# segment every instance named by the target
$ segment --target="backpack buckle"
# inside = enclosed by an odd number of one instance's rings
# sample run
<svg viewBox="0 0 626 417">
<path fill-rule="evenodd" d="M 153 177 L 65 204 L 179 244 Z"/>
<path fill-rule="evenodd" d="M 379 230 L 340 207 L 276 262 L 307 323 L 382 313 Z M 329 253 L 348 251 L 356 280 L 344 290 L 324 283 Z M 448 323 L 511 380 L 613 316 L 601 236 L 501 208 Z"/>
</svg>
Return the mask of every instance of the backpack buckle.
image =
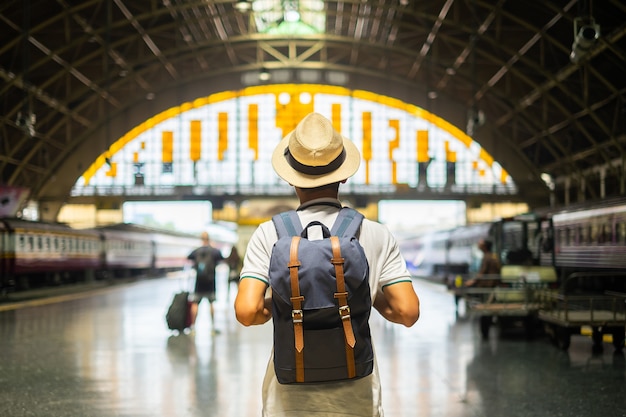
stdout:
<svg viewBox="0 0 626 417">
<path fill-rule="evenodd" d="M 291 314 L 293 323 L 302 323 L 303 321 L 303 311 L 301 310 L 292 310 L 292 312 Z"/>
<path fill-rule="evenodd" d="M 347 304 L 346 306 L 340 306 L 339 309 L 339 314 L 342 320 L 349 320 L 350 318 L 350 308 Z"/>
</svg>

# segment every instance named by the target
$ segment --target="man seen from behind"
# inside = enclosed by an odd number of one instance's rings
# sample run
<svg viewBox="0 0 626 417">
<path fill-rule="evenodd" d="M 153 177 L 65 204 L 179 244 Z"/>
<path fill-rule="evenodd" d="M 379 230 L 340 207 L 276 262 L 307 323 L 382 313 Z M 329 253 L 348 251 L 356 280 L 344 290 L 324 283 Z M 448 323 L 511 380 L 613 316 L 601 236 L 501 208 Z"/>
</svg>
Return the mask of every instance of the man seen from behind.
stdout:
<svg viewBox="0 0 626 417">
<path fill-rule="evenodd" d="M 359 170 L 361 156 L 355 145 L 334 129 L 330 121 L 318 113 L 310 113 L 277 145 L 272 158 L 273 168 L 280 177 L 294 187 L 300 203 L 297 213 L 303 226 L 317 220 L 330 229 L 343 205 L 338 198 L 339 186 Z M 329 383 L 279 384 L 270 358 L 262 387 L 263 417 L 286 416 L 340 416 L 383 417 L 380 380 L 375 358 L 373 372 L 365 377 Z M 387 320 L 410 327 L 418 320 L 420 312 L 419 300 L 395 239 L 384 225 L 364 218 L 357 238 L 364 250 L 369 266 L 369 282 L 373 307 Z M 271 305 L 266 296 L 269 285 L 269 267 L 272 248 L 277 239 L 277 232 L 271 220 L 259 226 L 249 241 L 244 258 L 239 289 L 235 302 L 236 318 L 245 326 L 264 324 L 272 318 Z"/>
</svg>

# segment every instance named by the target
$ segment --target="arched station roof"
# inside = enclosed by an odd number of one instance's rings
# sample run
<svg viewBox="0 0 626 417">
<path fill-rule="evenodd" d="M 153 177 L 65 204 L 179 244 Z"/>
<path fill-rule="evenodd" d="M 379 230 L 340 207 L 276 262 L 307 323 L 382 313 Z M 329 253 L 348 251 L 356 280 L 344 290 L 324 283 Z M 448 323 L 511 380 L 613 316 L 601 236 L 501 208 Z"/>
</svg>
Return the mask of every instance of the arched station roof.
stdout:
<svg viewBox="0 0 626 417">
<path fill-rule="evenodd" d="M 473 123 L 473 136 L 511 175 L 520 190 L 520 198 L 534 205 L 548 204 L 549 188 L 541 178 L 546 173 L 552 178 L 557 203 L 585 199 L 598 199 L 624 193 L 626 126 L 626 4 L 621 0 L 424 0 L 272 1 L 256 2 L 257 9 L 243 13 L 235 8 L 236 1 L 176 0 L 135 1 L 125 0 L 8 0 L 0 4 L 0 138 L 0 185 L 30 188 L 32 200 L 62 203 L 83 171 L 119 137 L 149 117 L 179 103 L 224 90 L 241 88 L 250 74 L 264 70 L 284 76 L 282 81 L 297 82 L 313 76 L 354 89 L 368 90 L 416 104 L 450 121 L 463 130 Z M 284 20 L 283 8 L 324 14 L 320 31 L 286 32 L 278 28 Z"/>
</svg>

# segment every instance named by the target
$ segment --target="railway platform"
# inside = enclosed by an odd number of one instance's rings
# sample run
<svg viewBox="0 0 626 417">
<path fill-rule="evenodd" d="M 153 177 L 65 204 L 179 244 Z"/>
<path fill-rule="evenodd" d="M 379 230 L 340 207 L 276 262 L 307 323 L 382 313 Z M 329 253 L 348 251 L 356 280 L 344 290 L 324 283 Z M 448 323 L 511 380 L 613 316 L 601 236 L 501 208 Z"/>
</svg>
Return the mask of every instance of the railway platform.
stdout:
<svg viewBox="0 0 626 417">
<path fill-rule="evenodd" d="M 260 417 L 262 379 L 271 348 L 271 323 L 246 329 L 236 321 L 232 307 L 235 288 L 227 299 L 225 270 L 219 281 L 216 308 L 216 335 L 211 331 L 208 304 L 201 304 L 196 331 L 192 334 L 175 334 L 167 329 L 164 316 L 173 294 L 190 283 L 178 274 L 119 285 L 85 289 L 68 295 L 57 294 L 0 304 L 0 415 L 10 417 L 195 417 L 208 416 L 231 417 Z M 624 397 L 626 370 L 623 353 L 616 353 L 609 343 L 601 353 L 593 352 L 591 337 L 573 334 L 568 351 L 557 349 L 542 335 L 528 341 L 521 329 L 493 330 L 485 341 L 474 318 L 457 316 L 453 295 L 443 286 L 415 279 L 414 284 L 422 302 L 422 314 L 417 324 L 409 329 L 383 321 L 376 312 L 372 312 L 372 331 L 381 374 L 385 417 L 457 417 L 626 416 Z"/>
</svg>

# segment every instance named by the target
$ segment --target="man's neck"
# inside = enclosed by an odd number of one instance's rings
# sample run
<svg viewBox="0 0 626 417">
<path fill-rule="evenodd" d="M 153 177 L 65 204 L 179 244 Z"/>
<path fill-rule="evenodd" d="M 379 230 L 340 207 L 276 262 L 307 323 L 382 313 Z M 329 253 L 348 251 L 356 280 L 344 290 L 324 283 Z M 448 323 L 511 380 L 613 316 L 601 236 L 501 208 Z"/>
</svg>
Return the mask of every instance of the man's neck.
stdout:
<svg viewBox="0 0 626 417">
<path fill-rule="evenodd" d="M 301 204 L 303 204 L 316 199 L 325 198 L 338 199 L 338 194 L 335 190 L 326 188 L 314 189 L 302 189 L 296 187 L 296 193 L 299 199 Z"/>
</svg>

